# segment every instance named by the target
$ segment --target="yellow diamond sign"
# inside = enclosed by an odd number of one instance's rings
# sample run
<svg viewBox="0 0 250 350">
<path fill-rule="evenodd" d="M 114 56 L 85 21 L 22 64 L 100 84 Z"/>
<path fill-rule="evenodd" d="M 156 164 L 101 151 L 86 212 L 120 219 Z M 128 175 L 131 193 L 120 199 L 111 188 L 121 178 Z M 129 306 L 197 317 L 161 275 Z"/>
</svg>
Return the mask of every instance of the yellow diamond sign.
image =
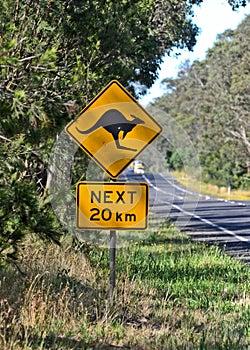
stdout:
<svg viewBox="0 0 250 350">
<path fill-rule="evenodd" d="M 112 178 L 116 178 L 129 164 L 134 159 L 163 131 L 161 127 L 155 120 L 119 82 L 114 80 L 109 83 L 82 111 L 77 118 L 66 126 L 65 130 L 70 137 Z"/>
</svg>

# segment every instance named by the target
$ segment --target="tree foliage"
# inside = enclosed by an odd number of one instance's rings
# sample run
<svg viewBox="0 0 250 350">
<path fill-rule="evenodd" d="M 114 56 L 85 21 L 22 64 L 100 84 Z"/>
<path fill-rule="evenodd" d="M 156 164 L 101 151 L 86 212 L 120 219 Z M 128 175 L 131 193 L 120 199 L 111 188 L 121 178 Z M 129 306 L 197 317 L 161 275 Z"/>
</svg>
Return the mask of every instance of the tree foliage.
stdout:
<svg viewBox="0 0 250 350">
<path fill-rule="evenodd" d="M 249 108 L 250 102 L 249 98 L 250 70 L 249 50 L 250 46 L 250 15 L 237 27 L 236 31 L 228 30 L 218 36 L 217 42 L 207 53 L 205 60 L 201 61 L 195 61 L 191 66 L 189 62 L 183 64 L 176 79 L 165 79 L 167 94 L 157 101 L 156 105 L 161 107 L 177 119 L 188 132 L 200 155 L 200 159 L 203 170 L 204 179 L 220 186 L 249 186 L 250 164 L 250 116 Z"/>
<path fill-rule="evenodd" d="M 46 200 L 46 191 L 48 184 L 46 171 L 51 147 L 57 135 L 78 110 L 97 94 L 104 85 L 112 79 L 118 79 L 132 92 L 139 86 L 138 93 L 153 83 L 157 76 L 157 71 L 163 55 L 174 47 L 193 47 L 198 28 L 191 22 L 192 4 L 188 2 L 139 0 L 134 1 L 74 0 L 59 1 L 3 0 L 0 18 L 0 75 L 0 109 L 1 113 L 0 128 L 1 147 L 0 151 L 1 163 L 0 255 L 7 253 L 11 256 L 16 248 L 16 244 L 26 232 L 30 231 L 57 239 L 59 230 Z M 88 160 L 82 154 L 82 163 Z"/>
</svg>

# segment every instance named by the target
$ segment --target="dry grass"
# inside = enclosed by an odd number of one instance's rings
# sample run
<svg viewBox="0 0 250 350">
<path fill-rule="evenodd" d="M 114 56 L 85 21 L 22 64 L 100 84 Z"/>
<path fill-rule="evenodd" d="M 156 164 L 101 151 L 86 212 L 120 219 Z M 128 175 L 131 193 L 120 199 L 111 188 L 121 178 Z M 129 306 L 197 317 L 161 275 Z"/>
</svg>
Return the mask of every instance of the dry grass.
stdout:
<svg viewBox="0 0 250 350">
<path fill-rule="evenodd" d="M 178 251 L 179 259 L 186 262 L 189 267 L 191 263 L 188 259 L 196 259 L 190 255 L 194 250 L 193 245 L 187 253 L 187 242 L 184 238 L 182 252 L 179 238 L 178 249 L 172 244 L 172 253 L 169 249 L 169 243 L 165 245 L 166 251 L 162 250 L 163 244 L 151 243 L 147 246 L 145 241 L 143 246 L 137 245 L 118 252 L 118 277 L 113 306 L 109 301 L 109 274 L 106 251 L 102 254 L 97 248 L 88 251 L 88 259 L 79 251 L 74 249 L 67 239 L 61 247 L 32 240 L 25 242 L 20 259 L 23 275 L 11 268 L 7 268 L 1 272 L 0 305 L 0 348 L 4 350 L 55 349 L 134 349 L 139 350 L 164 349 L 247 349 L 249 323 L 249 295 L 245 285 L 239 287 L 246 290 L 231 302 L 232 296 L 227 299 L 227 293 L 224 292 L 225 304 L 221 305 L 212 302 L 206 307 L 190 307 L 190 298 L 195 298 L 193 290 L 186 298 L 177 291 L 182 287 L 173 288 L 176 274 L 174 271 L 168 285 L 156 279 L 152 268 L 147 263 L 143 266 L 142 261 L 158 258 L 154 253 L 168 255 L 173 260 L 173 252 Z M 204 254 L 204 263 L 200 262 L 200 267 L 209 266 L 214 261 L 219 260 L 219 256 L 214 257 L 211 251 L 210 262 L 207 255 L 200 246 L 201 253 L 200 260 Z M 183 278 L 182 285 L 190 289 L 195 288 L 188 279 L 188 269 Z M 142 278 L 142 270 L 148 266 L 146 273 L 149 277 Z M 218 292 L 219 296 L 223 293 L 223 286 Z M 229 257 L 224 263 L 227 269 Z M 242 268 L 239 264 L 239 280 Z M 177 271 L 181 266 L 176 265 Z"/>
<path fill-rule="evenodd" d="M 225 187 L 219 187 L 215 185 L 199 182 L 193 178 L 189 177 L 183 172 L 174 171 L 173 174 L 178 181 L 179 182 L 188 188 L 193 189 L 193 190 L 201 193 L 219 197 L 224 199 L 231 200 L 250 200 L 250 191 L 244 190 L 233 190 L 228 193 L 228 189 Z"/>
</svg>

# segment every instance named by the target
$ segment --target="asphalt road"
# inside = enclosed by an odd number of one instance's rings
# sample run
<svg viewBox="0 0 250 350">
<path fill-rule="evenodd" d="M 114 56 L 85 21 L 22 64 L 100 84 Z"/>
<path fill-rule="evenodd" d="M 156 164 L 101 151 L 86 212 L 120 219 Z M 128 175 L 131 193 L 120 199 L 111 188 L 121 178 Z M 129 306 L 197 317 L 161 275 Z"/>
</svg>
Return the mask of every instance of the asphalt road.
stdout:
<svg viewBox="0 0 250 350">
<path fill-rule="evenodd" d="M 120 180 L 146 182 L 150 185 L 150 212 L 163 219 L 168 219 L 183 231 L 189 235 L 196 241 L 203 241 L 209 244 L 216 244 L 225 250 L 226 253 L 234 256 L 238 259 L 250 264 L 250 201 L 228 201 L 194 192 L 177 183 L 175 179 L 170 175 L 166 176 L 159 174 L 147 173 L 139 175 L 131 174 L 127 173 L 120 178 Z"/>
</svg>

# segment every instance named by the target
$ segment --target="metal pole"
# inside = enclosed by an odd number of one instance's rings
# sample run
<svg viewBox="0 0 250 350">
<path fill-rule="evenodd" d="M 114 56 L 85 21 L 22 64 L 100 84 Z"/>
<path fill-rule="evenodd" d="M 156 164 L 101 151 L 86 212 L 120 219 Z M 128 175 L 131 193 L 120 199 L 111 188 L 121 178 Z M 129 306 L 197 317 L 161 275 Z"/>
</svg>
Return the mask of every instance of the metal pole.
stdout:
<svg viewBox="0 0 250 350">
<path fill-rule="evenodd" d="M 115 288 L 116 280 L 116 266 L 115 262 L 116 254 L 116 232 L 115 230 L 111 230 L 110 233 L 110 291 L 109 293 L 111 305 L 113 302 L 113 293 Z"/>
<path fill-rule="evenodd" d="M 111 306 L 113 303 L 113 295 L 116 283 L 116 260 L 116 230 L 110 230 L 110 289 L 109 294 Z M 111 182 L 116 182 L 116 179 L 110 179 Z"/>
</svg>

